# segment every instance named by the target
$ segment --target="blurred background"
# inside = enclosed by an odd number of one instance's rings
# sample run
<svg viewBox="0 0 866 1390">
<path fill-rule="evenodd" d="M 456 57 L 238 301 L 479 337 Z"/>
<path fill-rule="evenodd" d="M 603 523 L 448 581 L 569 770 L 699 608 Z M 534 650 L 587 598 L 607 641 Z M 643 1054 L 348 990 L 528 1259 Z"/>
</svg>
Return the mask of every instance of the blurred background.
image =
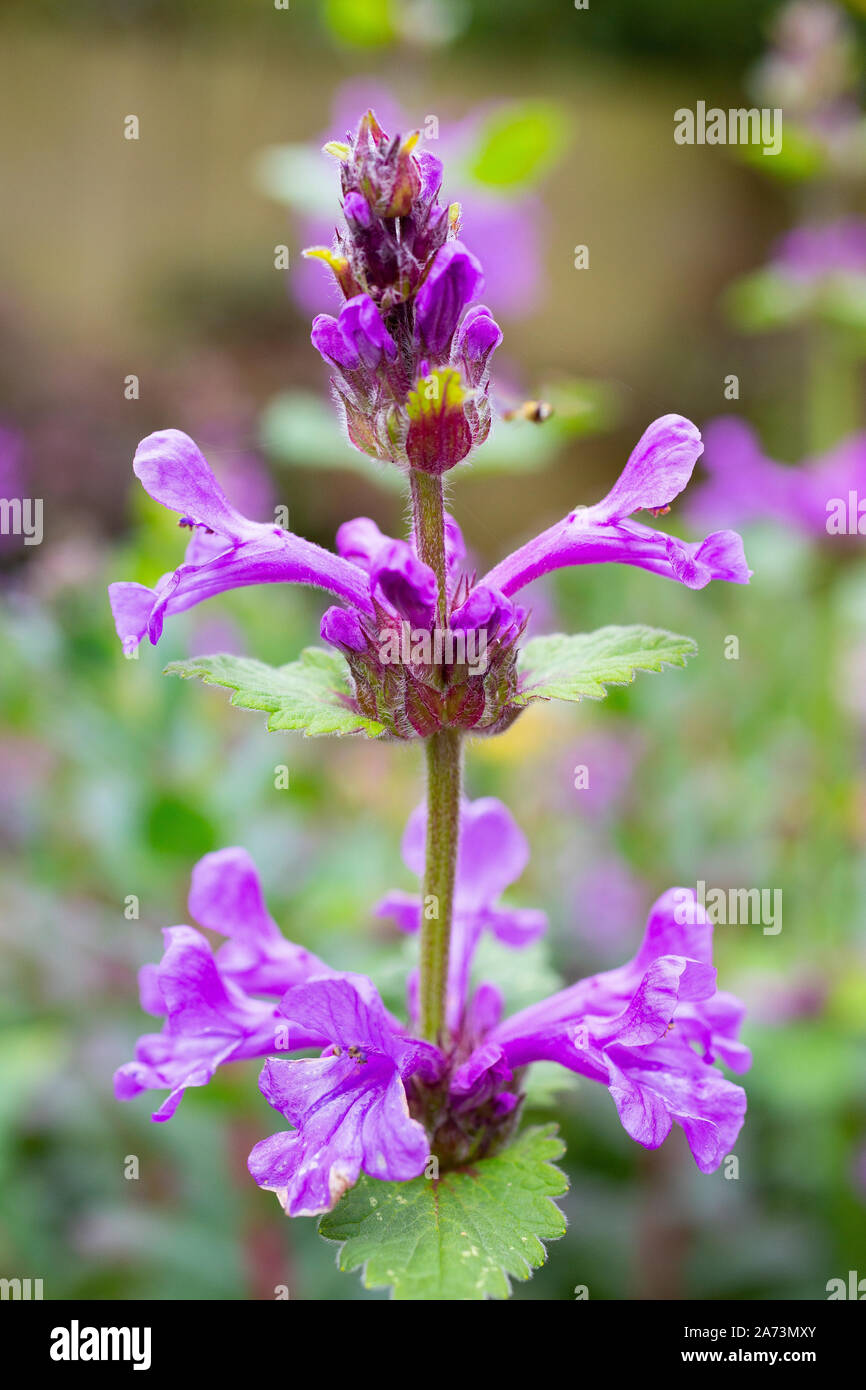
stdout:
<svg viewBox="0 0 866 1390">
<path fill-rule="evenodd" d="M 283 1283 L 294 1299 L 371 1299 L 304 1219 L 290 1223 L 246 1175 L 247 1150 L 275 1127 L 250 1063 L 226 1069 L 167 1125 L 150 1124 L 151 1096 L 117 1104 L 110 1077 L 150 1024 L 137 1005 L 136 968 L 160 955 L 160 928 L 185 920 L 190 866 L 209 849 L 242 843 L 260 864 L 271 908 L 287 934 L 338 965 L 370 972 L 399 1009 L 407 948 L 370 909 L 387 888 L 412 886 L 398 855 L 403 824 L 422 791 L 418 749 L 266 734 L 262 717 L 230 709 L 224 693 L 161 676 L 168 659 L 222 649 L 281 663 L 318 638 L 320 600 L 275 586 L 227 595 L 170 622 L 160 648 L 123 660 L 104 593 L 111 579 L 153 580 L 180 561 L 177 522 L 137 488 L 130 465 L 139 438 L 172 425 L 195 437 L 241 510 L 262 520 L 288 505 L 293 529 L 329 546 L 342 519 L 367 513 L 394 534 L 405 507 L 394 479 L 343 443 L 309 336 L 311 314 L 335 306 L 326 273 L 300 258 L 303 246 L 329 239 L 338 207 L 335 169 L 318 151 L 373 105 L 384 126 L 421 127 L 446 165 L 445 192 L 464 203 L 465 239 L 489 272 L 485 298 L 506 331 L 495 374 L 500 410 L 537 397 L 555 406 L 547 425 L 500 421 L 472 467 L 455 471 L 451 503 L 480 567 L 610 484 L 648 421 L 670 410 L 729 429 L 663 525 L 692 539 L 731 523 L 743 530 L 753 583 L 696 591 L 613 565 L 561 575 L 532 591 L 535 632 L 642 621 L 695 636 L 701 651 L 685 670 L 644 677 L 599 705 L 533 707 L 504 738 L 469 746 L 468 793 L 501 795 L 529 837 L 533 859 L 512 900 L 550 913 L 549 938 L 520 957 L 488 959 L 515 1004 L 632 954 L 654 896 L 673 883 L 781 889 L 784 927 L 719 926 L 719 981 L 747 1001 L 754 1059 L 737 1178 L 699 1175 L 678 1132 L 655 1154 L 626 1139 L 608 1094 L 586 1082 L 539 1096 L 531 1118 L 558 1119 L 567 1142 L 569 1232 L 518 1298 L 568 1299 L 584 1283 L 593 1298 L 824 1298 L 827 1280 L 866 1269 L 866 560 L 863 537 L 826 534 L 824 495 L 866 494 L 864 8 L 738 0 L 621 0 L 580 11 L 565 0 L 297 0 L 286 10 L 234 0 L 5 1 L 0 22 L 0 157 L 5 195 L 0 332 L 0 498 L 44 499 L 43 543 L 0 534 L 0 1276 L 43 1278 L 45 1298 L 266 1299 Z M 674 144 L 673 112 L 697 104 L 784 108 L 784 152 Z"/>
</svg>

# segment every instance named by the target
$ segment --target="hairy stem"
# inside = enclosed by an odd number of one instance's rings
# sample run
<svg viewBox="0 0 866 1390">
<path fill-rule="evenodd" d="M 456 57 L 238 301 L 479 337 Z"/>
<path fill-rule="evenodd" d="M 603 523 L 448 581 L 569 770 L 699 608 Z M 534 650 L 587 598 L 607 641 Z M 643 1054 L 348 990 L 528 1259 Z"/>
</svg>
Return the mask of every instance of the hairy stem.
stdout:
<svg viewBox="0 0 866 1390">
<path fill-rule="evenodd" d="M 443 485 L 441 476 L 427 474 L 413 468 L 410 473 L 410 481 L 414 527 L 419 558 L 431 568 L 436 576 L 438 589 L 438 621 L 443 630 L 447 624 L 447 604 Z"/>
<path fill-rule="evenodd" d="M 459 838 L 462 744 L 460 731 L 444 728 L 426 739 L 427 773 L 427 831 L 420 948 L 420 1025 L 422 1036 L 432 1041 L 443 1041 L 445 1030 L 445 1007 L 455 872 Z M 410 476 L 414 530 L 418 555 L 436 574 L 438 591 L 437 622 L 443 630 L 447 625 L 447 598 L 443 486 L 441 477 L 412 470 Z"/>
<path fill-rule="evenodd" d="M 442 729 L 426 740 L 427 768 L 427 823 L 426 858 L 423 893 L 420 958 L 420 1025 L 422 1036 L 434 1042 L 442 1041 L 445 1027 L 445 1008 L 454 887 L 459 831 L 462 751 L 461 733 L 456 730 Z"/>
</svg>

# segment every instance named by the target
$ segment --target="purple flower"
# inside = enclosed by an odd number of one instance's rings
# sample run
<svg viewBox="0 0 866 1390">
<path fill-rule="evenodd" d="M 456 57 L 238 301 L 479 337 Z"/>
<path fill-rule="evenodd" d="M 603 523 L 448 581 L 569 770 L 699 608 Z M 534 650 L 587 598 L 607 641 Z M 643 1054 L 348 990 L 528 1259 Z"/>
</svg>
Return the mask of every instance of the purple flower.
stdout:
<svg viewBox="0 0 866 1390">
<path fill-rule="evenodd" d="M 793 228 L 782 237 L 774 249 L 772 264 L 777 271 L 798 283 L 812 285 L 833 276 L 866 277 L 866 219 L 846 218 L 837 221 L 814 225 L 803 225 Z"/>
<path fill-rule="evenodd" d="M 370 375 L 384 360 L 391 361 L 397 356 L 397 347 L 384 325 L 372 300 L 366 295 L 358 295 L 347 301 L 342 308 L 338 320 L 327 314 L 319 314 L 313 321 L 311 336 L 313 344 L 321 354 L 351 380 L 354 373 L 359 373 L 359 385 L 366 385 Z"/>
<path fill-rule="evenodd" d="M 444 358 L 448 353 L 455 330 L 464 310 L 481 293 L 484 281 L 480 263 L 460 242 L 452 241 L 443 246 L 438 252 L 416 297 L 415 306 L 416 331 L 422 350 L 435 359 Z"/>
<path fill-rule="evenodd" d="M 391 540 L 379 549 L 370 571 L 371 589 L 379 593 L 413 628 L 429 628 L 434 616 L 437 598 L 437 581 L 434 572 L 417 557 L 406 541 Z"/>
<path fill-rule="evenodd" d="M 714 532 L 698 543 L 687 543 L 629 518 L 637 510 L 664 511 L 685 486 L 702 451 L 701 434 L 691 422 L 679 415 L 667 415 L 652 422 L 638 442 L 617 482 L 603 500 L 592 506 L 578 508 L 504 559 L 480 581 L 510 597 L 534 579 L 564 566 L 611 561 L 632 565 L 675 579 L 691 588 L 704 588 L 713 578 L 746 584 L 751 573 L 745 562 L 741 538 L 733 531 Z"/>
<path fill-rule="evenodd" d="M 193 869 L 189 912 L 203 927 L 229 936 L 215 958 L 206 939 L 196 929 L 183 925 L 164 930 L 166 949 L 160 964 L 144 966 L 140 974 L 141 1003 L 147 1012 L 166 1019 L 161 1033 L 143 1035 L 137 1043 L 135 1060 L 122 1066 L 114 1076 L 117 1098 L 128 1099 L 147 1089 L 169 1089 L 170 1094 L 153 1115 L 155 1121 L 172 1117 L 187 1087 L 206 1085 L 221 1064 L 265 1055 L 277 1049 L 277 1039 L 285 1025 L 272 1000 L 258 998 L 259 994 L 280 997 L 288 988 L 309 977 L 331 973 L 317 957 L 283 938 L 267 911 L 255 867 L 244 849 L 230 848 L 205 856 Z M 305 1047 L 321 1040 L 296 1029 L 289 1034 L 292 1047 Z"/>
<path fill-rule="evenodd" d="M 486 104 L 471 111 L 464 120 L 443 122 L 436 147 L 441 159 L 428 156 L 424 163 L 422 194 L 428 198 L 438 195 L 435 179 L 441 180 L 442 160 L 449 164 L 451 197 L 461 205 L 465 229 L 461 234 L 469 250 L 484 257 L 487 291 L 502 312 L 513 316 L 530 314 L 538 304 L 544 288 L 542 242 L 546 215 L 542 200 L 525 191 L 525 187 L 485 189 L 467 172 L 484 137 L 483 126 L 496 111 Z M 365 81 L 345 83 L 339 90 L 327 133 L 353 128 L 358 111 L 372 105 L 385 129 L 410 129 L 414 126 L 386 88 Z M 303 309 L 314 312 L 322 303 L 321 275 L 314 270 L 315 262 L 303 262 L 291 272 L 291 289 Z M 303 241 L 314 244 L 331 235 L 333 220 L 324 206 L 321 214 L 309 216 L 306 187 L 302 196 L 286 182 L 279 190 L 279 197 L 296 201 L 304 212 Z M 360 230 L 370 227 L 372 216 L 366 197 L 350 191 L 344 198 L 343 211 L 347 222 Z"/>
<path fill-rule="evenodd" d="M 174 429 L 151 434 L 137 447 L 133 469 L 148 493 L 158 502 L 181 515 L 180 525 L 192 529 L 184 563 L 161 579 L 154 590 L 137 583 L 113 583 L 108 589 L 117 631 L 127 654 L 135 649 L 146 634 L 155 646 L 161 635 L 165 616 L 187 609 L 221 592 L 259 583 L 292 582 L 325 588 L 363 612 L 373 613 L 368 582 L 356 566 L 302 538 L 273 525 L 249 521 L 231 505 L 197 446 L 188 436 Z"/>
<path fill-rule="evenodd" d="M 448 990 L 448 1025 L 455 1031 L 459 1030 L 466 1002 L 471 964 L 482 934 L 487 930 L 510 947 L 520 948 L 537 939 L 547 929 L 547 916 L 539 910 L 504 907 L 497 902 L 505 890 L 521 876 L 529 860 L 528 843 L 504 803 L 491 797 L 462 802 L 458 854 L 454 894 Z M 421 925 L 423 903 L 419 895 L 392 891 L 376 907 L 377 916 L 392 918 L 403 931 L 417 932 Z M 427 817 L 426 805 L 418 806 L 409 820 L 402 844 L 403 859 L 409 869 L 422 880 L 424 872 Z"/>
<path fill-rule="evenodd" d="M 738 1040 L 744 1007 L 732 996 L 717 991 L 711 959 L 712 927 L 690 890 L 672 889 L 658 900 L 651 911 L 641 949 L 628 965 L 586 979 L 503 1021 L 490 1022 L 489 998 L 485 1002 L 488 1022 L 471 1054 L 452 1076 L 464 1106 L 486 1099 L 487 1074 L 492 1070 L 512 1087 L 520 1068 L 539 1060 L 552 1060 L 609 1088 L 625 1130 L 644 1147 L 659 1148 L 675 1122 L 683 1128 L 697 1166 L 704 1172 L 714 1172 L 733 1145 L 743 1122 L 747 1100 L 741 1088 L 726 1080 L 712 1064 L 718 1059 L 740 1073 L 750 1066 L 750 1053 Z"/>
<path fill-rule="evenodd" d="M 135 1060 L 118 1069 L 115 1084 L 119 1099 L 153 1088 L 170 1091 L 152 1118 L 165 1121 L 174 1113 L 186 1087 L 205 1085 L 222 1063 L 313 1047 L 325 1049 L 318 1059 L 270 1058 L 261 1075 L 261 1091 L 294 1127 L 255 1146 L 249 1169 L 293 1216 L 328 1210 L 362 1170 L 374 1177 L 404 1182 L 422 1172 L 430 1151 L 460 1163 L 492 1150 L 507 1137 L 520 1112 L 522 1068 L 549 1059 L 609 1087 L 627 1133 L 647 1147 L 658 1147 L 675 1121 L 682 1126 L 701 1171 L 713 1171 L 734 1142 L 745 1112 L 745 1094 L 715 1069 L 717 1059 L 739 1073 L 751 1060 L 738 1037 L 744 1010 L 738 999 L 716 990 L 711 925 L 691 890 L 671 890 L 654 904 L 640 951 L 626 966 L 592 976 L 503 1021 L 501 994 L 490 982 L 468 991 L 472 959 L 484 929 L 516 948 L 535 938 L 546 924 L 542 913 L 501 907 L 499 895 L 526 867 L 526 841 L 501 803 L 488 799 L 467 804 L 458 860 L 453 954 L 448 993 L 450 1039 L 446 1052 L 418 1040 L 386 1011 L 372 983 L 364 976 L 333 972 L 315 957 L 282 938 L 265 907 L 256 873 L 244 850 L 229 849 L 204 857 L 194 872 L 189 906 L 203 926 L 229 936 L 215 957 L 204 937 L 188 925 L 167 929 L 164 960 L 141 971 L 142 1003 L 165 1020 L 162 1032 L 140 1038 Z M 408 894 L 391 894 L 378 908 L 410 931 L 418 926 L 422 904 Z M 403 849 L 409 867 L 421 873 L 424 816 L 416 811 L 408 826 Z"/>
<path fill-rule="evenodd" d="M 743 420 L 723 416 L 706 426 L 704 465 L 709 476 L 690 499 L 689 514 L 698 524 L 712 516 L 739 526 L 772 519 L 805 536 L 827 536 L 830 504 L 841 501 L 847 511 L 850 492 L 861 498 L 866 492 L 866 435 L 854 435 L 820 457 L 795 466 L 778 463 L 765 455 L 754 430 Z"/>
<path fill-rule="evenodd" d="M 279 1007 L 295 1025 L 326 1038 L 329 1045 L 319 1059 L 267 1061 L 259 1083 L 264 1097 L 295 1127 L 257 1143 L 249 1158 L 250 1172 L 260 1186 L 274 1191 L 288 1215 L 313 1215 L 330 1210 L 345 1190 L 356 1182 L 361 1170 L 375 1178 L 404 1182 L 421 1174 L 430 1150 L 424 1126 L 410 1116 L 405 1083 L 419 1071 L 426 1081 L 435 1081 L 442 1069 L 441 1054 L 432 1045 L 412 1040 L 392 1027 L 373 983 L 364 976 L 347 974 L 334 978 L 312 980 L 289 991 Z"/>
<path fill-rule="evenodd" d="M 489 310 L 484 305 L 476 305 L 466 313 L 455 336 L 452 351 L 452 361 L 459 364 L 468 383 L 473 387 L 481 386 L 484 381 L 489 358 L 502 341 L 502 332 Z"/>
</svg>

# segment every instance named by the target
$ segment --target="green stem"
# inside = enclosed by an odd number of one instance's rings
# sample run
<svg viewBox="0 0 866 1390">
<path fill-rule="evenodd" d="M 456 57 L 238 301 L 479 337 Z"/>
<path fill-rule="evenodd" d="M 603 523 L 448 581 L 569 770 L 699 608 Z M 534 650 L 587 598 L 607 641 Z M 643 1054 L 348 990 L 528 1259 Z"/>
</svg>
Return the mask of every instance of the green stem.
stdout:
<svg viewBox="0 0 866 1390">
<path fill-rule="evenodd" d="M 431 568 L 436 576 L 438 588 L 438 620 L 443 630 L 447 623 L 446 565 L 444 531 L 444 496 L 442 478 L 438 475 L 432 475 L 413 469 L 409 472 L 414 526 L 419 558 Z"/>
<path fill-rule="evenodd" d="M 427 831 L 420 948 L 420 1027 L 422 1036 L 432 1041 L 444 1042 L 446 994 L 455 872 L 459 839 L 462 750 L 462 736 L 458 730 L 442 728 L 426 740 L 427 772 Z M 447 625 L 447 602 L 443 478 L 412 469 L 410 479 L 414 527 L 418 555 L 436 574 L 438 591 L 437 622 L 443 630 Z"/>
<path fill-rule="evenodd" d="M 427 823 L 426 856 L 422 911 L 420 958 L 420 1027 L 422 1036 L 432 1041 L 442 1041 L 445 1027 L 445 1009 L 454 885 L 459 832 L 462 750 L 462 739 L 459 730 L 442 729 L 426 740 L 427 768 Z"/>
</svg>

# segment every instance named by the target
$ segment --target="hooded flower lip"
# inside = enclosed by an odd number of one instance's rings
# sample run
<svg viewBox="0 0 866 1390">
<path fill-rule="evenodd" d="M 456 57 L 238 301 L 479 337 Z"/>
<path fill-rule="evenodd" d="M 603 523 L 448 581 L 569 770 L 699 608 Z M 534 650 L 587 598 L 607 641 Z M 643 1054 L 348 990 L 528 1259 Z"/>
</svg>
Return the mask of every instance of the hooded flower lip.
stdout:
<svg viewBox="0 0 866 1390">
<path fill-rule="evenodd" d="M 406 1182 L 423 1172 L 430 1148 L 423 1125 L 410 1117 L 404 1082 L 419 1071 L 427 1081 L 437 1080 L 444 1062 L 437 1048 L 405 1037 L 393 1029 L 373 983 L 364 976 L 347 974 L 337 977 L 312 980 L 287 992 L 280 1009 L 298 1026 L 324 1036 L 329 1046 L 319 1059 L 267 1061 L 260 1078 L 260 1089 L 269 1103 L 295 1127 L 258 1143 L 249 1157 L 250 1172 L 260 1186 L 274 1191 L 288 1215 L 313 1215 L 330 1210 L 362 1171 L 375 1178 Z"/>
<path fill-rule="evenodd" d="M 220 972 L 249 992 L 280 996 L 290 987 L 309 976 L 330 973 L 329 968 L 315 955 L 285 938 L 267 909 L 260 880 L 251 856 L 242 847 L 232 847 L 206 854 L 193 868 L 188 905 L 191 916 L 204 928 L 226 935 L 229 939 L 217 952 L 216 961 Z"/>
<path fill-rule="evenodd" d="M 143 1009 L 165 1019 L 162 1033 L 145 1035 L 138 1040 L 135 1060 L 122 1066 L 115 1075 L 115 1090 L 119 1099 L 129 1099 L 145 1089 L 169 1089 L 171 1093 L 153 1115 L 154 1120 L 167 1120 L 174 1114 L 186 1087 L 206 1085 L 221 1064 L 266 1055 L 277 1048 L 277 1031 L 288 1035 L 288 1046 L 299 1048 L 322 1043 L 320 1035 L 289 1026 L 277 1011 L 275 1000 L 305 978 L 333 973 L 318 958 L 283 937 L 267 910 L 256 868 L 246 851 L 236 846 L 206 855 L 193 869 L 189 906 L 191 914 L 204 927 L 229 937 L 214 957 L 206 938 L 187 925 L 165 929 L 166 950 L 159 965 L 144 966 L 139 976 Z M 258 998 L 258 994 L 275 996 L 270 1000 Z"/>
<path fill-rule="evenodd" d="M 392 539 L 379 549 L 370 569 L 371 588 L 374 592 L 379 591 L 386 601 L 415 628 L 429 628 L 433 620 L 437 601 L 438 586 L 434 572 L 417 557 L 407 542 Z"/>
<path fill-rule="evenodd" d="M 498 901 L 505 890 L 521 876 L 529 860 L 528 842 L 506 806 L 499 800 L 489 797 L 461 804 L 460 833 L 454 895 L 447 1006 L 448 1024 L 454 1031 L 459 1028 L 467 1001 L 471 963 L 484 930 L 490 932 L 504 943 L 517 949 L 542 936 L 547 926 L 546 914 L 535 909 L 501 907 Z M 394 891 L 381 900 L 376 909 L 377 916 L 392 918 L 403 931 L 416 932 L 421 927 L 422 901 L 418 895 Z M 423 880 L 425 856 L 426 806 L 419 805 L 410 817 L 402 843 L 402 854 L 407 867 Z"/>
<path fill-rule="evenodd" d="M 276 526 L 249 521 L 230 504 L 197 446 L 188 436 L 174 429 L 151 434 L 139 445 L 133 469 L 150 495 L 167 508 L 181 513 L 181 525 L 193 529 L 185 561 L 173 573 L 163 576 L 154 590 L 137 583 L 115 583 L 109 586 L 109 596 L 118 634 L 127 653 L 133 652 L 146 634 L 155 646 L 161 635 L 165 616 L 181 612 L 221 592 L 258 583 L 293 582 L 327 589 L 362 612 L 373 613 L 368 583 L 356 566 L 310 542 Z"/>
<path fill-rule="evenodd" d="M 620 477 L 605 498 L 593 506 L 577 508 L 562 521 L 547 529 L 495 566 L 480 582 L 511 596 L 533 580 L 563 566 L 603 562 L 616 562 L 637 566 L 678 580 L 690 588 L 702 588 L 714 578 L 746 584 L 751 574 L 745 562 L 741 538 L 733 531 L 714 532 L 700 543 L 687 543 L 629 518 L 634 511 L 643 508 L 656 512 L 665 510 L 685 486 L 703 447 L 697 427 L 680 415 L 666 415 L 652 422 L 634 449 Z"/>
<path fill-rule="evenodd" d="M 634 959 L 624 966 L 583 980 L 491 1027 L 482 1040 L 484 1063 L 501 1071 L 504 1062 L 511 1071 L 538 1060 L 551 1060 L 609 1087 L 625 1130 L 645 1147 L 658 1148 L 676 1121 L 683 1129 L 698 1167 L 705 1173 L 714 1171 L 729 1151 L 742 1125 L 746 1104 L 743 1089 L 726 1080 L 712 1065 L 718 1056 L 737 1072 L 747 1070 L 752 1058 L 737 1037 L 744 1012 L 738 1000 L 715 991 L 715 971 L 711 965 L 712 926 L 690 889 L 671 889 L 658 900 L 651 911 L 642 945 Z M 477 1047 L 461 1068 L 459 1093 L 464 1104 L 471 1077 L 478 1088 L 484 1087 L 486 1075 Z"/>
</svg>

